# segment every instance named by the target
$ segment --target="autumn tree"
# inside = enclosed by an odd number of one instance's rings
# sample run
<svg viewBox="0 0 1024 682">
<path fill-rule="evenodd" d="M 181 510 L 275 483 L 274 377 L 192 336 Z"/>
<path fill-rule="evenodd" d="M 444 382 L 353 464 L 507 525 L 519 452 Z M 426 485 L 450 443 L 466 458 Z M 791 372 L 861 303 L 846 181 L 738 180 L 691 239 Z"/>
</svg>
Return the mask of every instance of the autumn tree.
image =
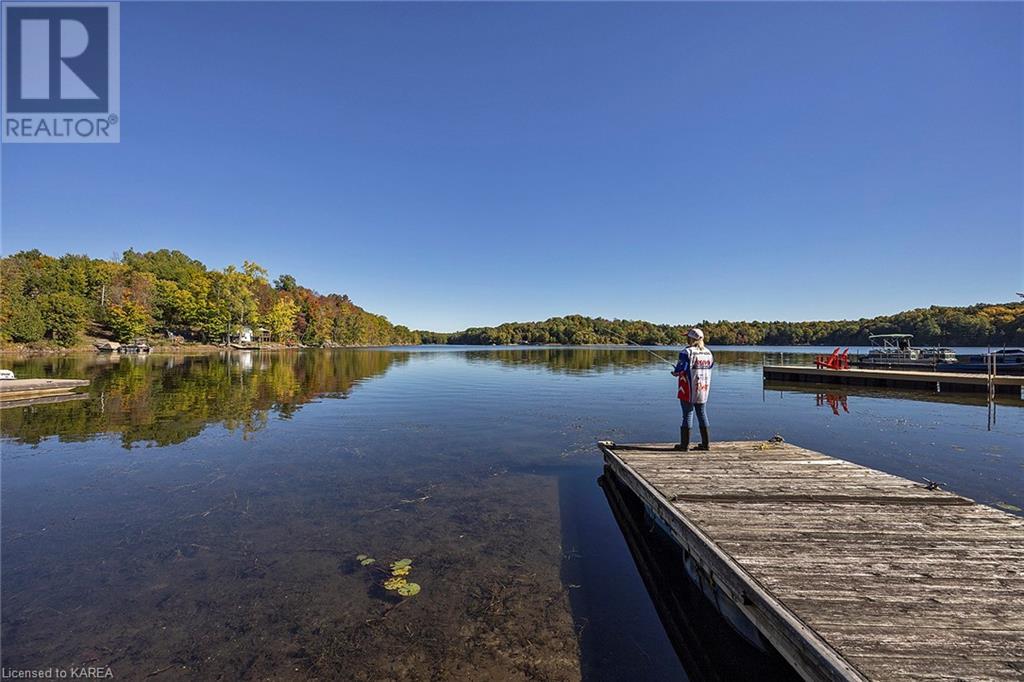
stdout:
<svg viewBox="0 0 1024 682">
<path fill-rule="evenodd" d="M 119 342 L 127 342 L 137 337 L 144 336 L 149 330 L 151 323 L 151 319 L 144 306 L 132 300 L 128 299 L 121 303 L 111 305 L 107 314 L 108 325 L 114 336 Z"/>
<path fill-rule="evenodd" d="M 299 308 L 290 297 L 282 296 L 274 305 L 264 319 L 274 338 L 279 341 L 288 341 L 294 339 L 294 324 Z"/>
</svg>

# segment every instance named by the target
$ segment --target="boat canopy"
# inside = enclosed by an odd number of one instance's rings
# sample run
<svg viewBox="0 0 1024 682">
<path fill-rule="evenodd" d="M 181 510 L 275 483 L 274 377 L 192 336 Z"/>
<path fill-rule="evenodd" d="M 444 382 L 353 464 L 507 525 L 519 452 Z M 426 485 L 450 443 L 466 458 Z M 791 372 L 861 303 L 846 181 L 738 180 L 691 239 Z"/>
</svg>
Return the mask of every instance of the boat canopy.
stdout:
<svg viewBox="0 0 1024 682">
<path fill-rule="evenodd" d="M 872 348 L 869 355 L 884 354 L 888 359 L 892 359 L 894 353 L 905 354 L 911 359 L 917 360 L 918 351 L 911 347 L 912 334 L 892 333 L 890 334 L 880 334 L 868 335 Z"/>
</svg>

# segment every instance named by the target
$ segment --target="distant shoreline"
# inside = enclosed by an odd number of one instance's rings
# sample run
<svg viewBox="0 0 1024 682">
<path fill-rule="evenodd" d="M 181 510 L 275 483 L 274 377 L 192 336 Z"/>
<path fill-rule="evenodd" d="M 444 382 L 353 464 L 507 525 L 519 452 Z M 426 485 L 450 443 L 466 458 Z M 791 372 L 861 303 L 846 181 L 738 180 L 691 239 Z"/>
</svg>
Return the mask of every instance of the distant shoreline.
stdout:
<svg viewBox="0 0 1024 682">
<path fill-rule="evenodd" d="M 101 343 L 109 339 L 97 339 L 93 342 L 83 343 L 68 347 L 53 345 L 5 344 L 0 348 L 0 356 L 40 356 L 81 354 L 90 353 L 100 355 L 123 355 L 119 353 L 102 353 L 95 348 L 95 343 Z M 151 346 L 151 351 L 142 355 L 165 355 L 207 353 L 222 351 L 247 352 L 246 349 L 236 349 L 225 345 L 186 341 L 174 344 L 157 344 Z M 277 343 L 269 343 L 250 349 L 271 352 L 305 350 L 325 350 L 343 348 L 383 348 L 390 347 L 381 345 L 319 346 L 288 345 Z M 398 346 L 405 345 L 413 346 L 417 344 L 393 344 Z"/>
<path fill-rule="evenodd" d="M 569 344 L 562 343 L 486 344 L 461 343 L 443 344 L 420 343 L 415 344 L 304 346 L 273 343 L 250 349 L 265 352 L 281 352 L 315 350 L 353 350 L 433 348 L 512 349 L 583 349 L 604 349 L 657 348 L 670 349 L 681 348 L 684 344 L 654 344 L 640 345 L 617 343 Z M 87 354 L 120 356 L 120 353 L 100 353 L 92 343 L 84 343 L 71 347 L 49 346 L 30 346 L 26 344 L 6 344 L 0 347 L 0 357 L 8 356 L 21 357 L 77 355 Z M 194 342 L 154 345 L 151 351 L 142 355 L 178 355 L 203 354 L 227 351 L 239 353 L 248 351 L 223 345 Z M 738 352 L 738 349 L 805 349 L 809 353 L 835 347 L 837 344 L 712 344 L 708 348 Z M 971 344 L 950 344 L 946 347 L 976 351 L 983 351 L 988 347 Z M 838 344 L 845 348 L 867 348 L 863 343 Z M 991 346 L 994 350 L 1004 346 Z"/>
</svg>

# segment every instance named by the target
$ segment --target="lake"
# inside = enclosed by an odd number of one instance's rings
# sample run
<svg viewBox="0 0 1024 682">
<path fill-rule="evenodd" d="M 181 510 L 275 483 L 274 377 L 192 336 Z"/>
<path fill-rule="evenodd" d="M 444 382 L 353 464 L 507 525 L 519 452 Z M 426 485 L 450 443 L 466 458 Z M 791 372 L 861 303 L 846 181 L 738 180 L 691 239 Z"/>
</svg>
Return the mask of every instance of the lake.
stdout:
<svg viewBox="0 0 1024 682">
<path fill-rule="evenodd" d="M 669 441 L 677 439 L 680 410 L 670 367 L 642 349 L 426 347 L 191 355 L 3 357 L 0 363 L 21 377 L 90 378 L 87 398 L 2 410 L 2 662 L 4 669 L 109 666 L 117 679 L 439 679 L 701 679 L 666 633 L 601 485 L 602 460 L 595 441 Z M 763 386 L 761 362 L 809 360 L 804 354 L 832 349 L 713 349 L 717 362 L 708 409 L 713 439 L 765 439 L 779 433 L 789 442 L 910 479 L 942 481 L 947 489 L 1018 514 L 1024 505 L 1024 402 L 1000 397 L 993 425 L 982 396 L 838 387 Z M 690 616 L 726 672 L 745 651 L 695 606 Z M 380 586 L 388 563 L 408 558 L 419 594 L 403 599 Z M 653 349 L 674 360 L 675 350 Z"/>
</svg>

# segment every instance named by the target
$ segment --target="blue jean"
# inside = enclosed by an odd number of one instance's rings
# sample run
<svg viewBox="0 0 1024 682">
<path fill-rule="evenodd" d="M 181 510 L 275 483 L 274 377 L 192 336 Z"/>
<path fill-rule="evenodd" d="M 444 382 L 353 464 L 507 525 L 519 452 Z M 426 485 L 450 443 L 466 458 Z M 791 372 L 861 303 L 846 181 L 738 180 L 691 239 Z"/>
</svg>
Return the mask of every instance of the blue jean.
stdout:
<svg viewBox="0 0 1024 682">
<path fill-rule="evenodd" d="M 692 419 L 691 415 L 695 411 L 697 415 L 698 424 L 708 429 L 708 424 L 706 412 L 706 403 L 691 403 L 680 399 L 683 415 L 682 425 L 689 429 L 692 424 Z"/>
</svg>

